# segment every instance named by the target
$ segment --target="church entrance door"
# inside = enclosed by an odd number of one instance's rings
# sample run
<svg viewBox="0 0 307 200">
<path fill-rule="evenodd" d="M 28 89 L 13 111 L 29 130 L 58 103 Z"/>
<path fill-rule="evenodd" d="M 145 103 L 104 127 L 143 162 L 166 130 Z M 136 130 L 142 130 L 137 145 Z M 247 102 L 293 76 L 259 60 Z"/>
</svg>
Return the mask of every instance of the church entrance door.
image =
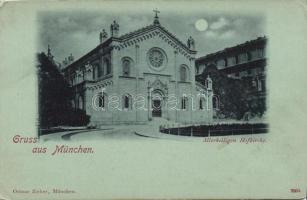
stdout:
<svg viewBox="0 0 307 200">
<path fill-rule="evenodd" d="M 161 102 L 162 101 L 158 99 L 154 99 L 152 103 L 152 117 L 162 117 Z"/>
</svg>

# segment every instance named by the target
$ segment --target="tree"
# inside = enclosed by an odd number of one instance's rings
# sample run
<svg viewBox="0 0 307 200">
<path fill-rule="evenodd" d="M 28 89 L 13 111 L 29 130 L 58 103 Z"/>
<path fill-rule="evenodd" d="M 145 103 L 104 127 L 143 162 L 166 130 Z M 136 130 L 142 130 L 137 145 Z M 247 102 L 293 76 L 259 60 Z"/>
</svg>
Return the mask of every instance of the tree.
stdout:
<svg viewBox="0 0 307 200">
<path fill-rule="evenodd" d="M 72 90 L 69 85 L 60 72 L 57 67 L 56 64 L 43 53 L 37 54 L 38 62 L 37 68 L 38 70 L 38 81 L 39 85 L 38 89 L 39 105 L 39 123 L 41 128 L 49 128 L 54 126 L 63 125 L 86 125 L 89 120 L 89 116 L 86 115 L 84 111 L 72 109 L 71 101 L 73 94 Z"/>
<path fill-rule="evenodd" d="M 213 82 L 213 93 L 219 97 L 219 110 L 217 113 L 218 117 L 223 118 L 241 119 L 246 112 L 249 111 L 249 105 L 247 100 L 248 92 L 249 92 L 248 88 L 244 82 L 240 80 L 230 78 L 225 74 L 217 69 L 216 65 L 210 63 L 205 69 L 202 74 L 197 79 L 200 83 L 205 84 L 205 80 L 208 75 L 210 76 Z"/>
</svg>

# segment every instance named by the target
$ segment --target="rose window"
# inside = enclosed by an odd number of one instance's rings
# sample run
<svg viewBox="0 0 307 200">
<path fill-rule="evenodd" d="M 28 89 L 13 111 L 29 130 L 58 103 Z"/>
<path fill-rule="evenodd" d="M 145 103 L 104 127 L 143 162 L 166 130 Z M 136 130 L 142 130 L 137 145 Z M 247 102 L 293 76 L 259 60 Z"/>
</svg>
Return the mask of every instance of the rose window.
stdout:
<svg viewBox="0 0 307 200">
<path fill-rule="evenodd" d="M 152 66 L 156 68 L 158 68 L 162 66 L 163 65 L 164 57 L 163 53 L 158 49 L 152 49 L 151 51 L 150 49 L 149 56 L 149 61 Z"/>
</svg>

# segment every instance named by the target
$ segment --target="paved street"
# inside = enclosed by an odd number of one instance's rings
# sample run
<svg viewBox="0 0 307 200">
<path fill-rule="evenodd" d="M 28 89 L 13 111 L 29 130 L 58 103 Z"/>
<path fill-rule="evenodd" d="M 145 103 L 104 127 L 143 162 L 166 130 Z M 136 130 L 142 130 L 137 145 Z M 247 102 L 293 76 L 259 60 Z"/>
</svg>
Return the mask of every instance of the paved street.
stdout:
<svg viewBox="0 0 307 200">
<path fill-rule="evenodd" d="M 46 141 L 58 141 L 65 140 L 70 141 L 89 140 L 110 139 L 148 139 L 147 137 L 143 137 L 136 134 L 135 133 L 133 129 L 131 129 L 132 127 L 127 126 L 123 127 L 119 126 L 115 127 L 110 126 L 110 127 L 103 128 L 99 129 L 82 130 L 74 131 L 69 131 L 57 133 L 50 134 L 42 136 L 41 135 L 41 140 Z"/>
</svg>

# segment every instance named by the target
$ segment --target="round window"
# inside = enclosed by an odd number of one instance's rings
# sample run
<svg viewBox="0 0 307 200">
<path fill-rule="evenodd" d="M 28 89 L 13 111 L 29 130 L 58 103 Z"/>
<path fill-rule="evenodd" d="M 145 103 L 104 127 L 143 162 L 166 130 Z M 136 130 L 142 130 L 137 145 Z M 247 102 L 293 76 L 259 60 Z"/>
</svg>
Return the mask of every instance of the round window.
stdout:
<svg viewBox="0 0 307 200">
<path fill-rule="evenodd" d="M 148 61 L 150 66 L 155 70 L 162 70 L 166 64 L 166 56 L 162 49 L 157 48 L 153 48 L 148 51 Z"/>
</svg>

